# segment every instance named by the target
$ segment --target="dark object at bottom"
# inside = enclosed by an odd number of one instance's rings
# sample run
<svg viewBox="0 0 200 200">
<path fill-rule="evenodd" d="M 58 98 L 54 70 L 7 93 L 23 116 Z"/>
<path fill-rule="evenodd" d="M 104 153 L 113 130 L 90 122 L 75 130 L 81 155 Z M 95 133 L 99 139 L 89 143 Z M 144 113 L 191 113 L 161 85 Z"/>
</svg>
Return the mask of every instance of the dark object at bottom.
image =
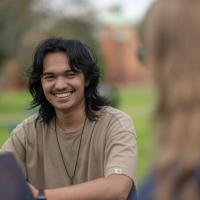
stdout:
<svg viewBox="0 0 200 200">
<path fill-rule="evenodd" d="M 3 200 L 34 200 L 34 198 L 26 182 L 25 178 L 22 173 L 20 168 L 19 167 L 13 154 L 11 153 L 5 152 L 7 153 L 0 153 L 0 199 Z"/>
</svg>

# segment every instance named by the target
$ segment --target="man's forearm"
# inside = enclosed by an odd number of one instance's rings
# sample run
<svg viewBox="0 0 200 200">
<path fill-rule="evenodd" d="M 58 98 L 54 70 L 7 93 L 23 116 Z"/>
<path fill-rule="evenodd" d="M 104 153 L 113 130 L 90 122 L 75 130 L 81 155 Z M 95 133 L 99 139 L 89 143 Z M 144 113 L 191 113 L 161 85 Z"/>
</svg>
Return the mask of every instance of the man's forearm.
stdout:
<svg viewBox="0 0 200 200">
<path fill-rule="evenodd" d="M 84 183 L 72 186 L 64 187 L 65 188 L 51 189 L 45 190 L 45 193 L 48 200 L 113 200 L 123 200 L 127 199 L 127 197 L 131 188 L 132 184 L 132 180 L 128 177 L 123 175 L 114 175 L 107 177 L 98 179 Z"/>
</svg>

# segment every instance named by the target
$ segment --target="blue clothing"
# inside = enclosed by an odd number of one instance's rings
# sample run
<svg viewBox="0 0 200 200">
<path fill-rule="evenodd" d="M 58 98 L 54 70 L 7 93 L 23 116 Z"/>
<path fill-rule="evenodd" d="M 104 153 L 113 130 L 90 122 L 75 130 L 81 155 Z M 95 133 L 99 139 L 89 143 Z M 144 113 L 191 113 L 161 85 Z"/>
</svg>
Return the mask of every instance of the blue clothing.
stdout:
<svg viewBox="0 0 200 200">
<path fill-rule="evenodd" d="M 136 200 L 154 200 L 153 194 L 155 190 L 156 186 L 155 172 L 152 172 L 145 180 L 143 183 L 140 187 L 137 194 L 137 198 L 139 198 Z M 197 183 L 197 184 L 200 188 L 200 166 L 194 173 L 192 177 L 190 178 L 194 178 Z M 174 186 L 175 191 L 174 189 L 174 199 L 178 199 L 178 193 L 175 187 Z M 200 192 L 199 195 L 200 196 Z M 198 198 L 200 199 L 200 197 Z"/>
<path fill-rule="evenodd" d="M 154 173 L 151 173 L 145 180 L 143 184 L 141 186 L 138 191 L 137 198 L 138 196 L 138 200 L 153 200 L 153 193 L 155 186 L 155 178 Z"/>
<path fill-rule="evenodd" d="M 132 187 L 132 188 L 127 199 L 128 200 L 137 200 L 137 196 L 135 187 Z"/>
</svg>

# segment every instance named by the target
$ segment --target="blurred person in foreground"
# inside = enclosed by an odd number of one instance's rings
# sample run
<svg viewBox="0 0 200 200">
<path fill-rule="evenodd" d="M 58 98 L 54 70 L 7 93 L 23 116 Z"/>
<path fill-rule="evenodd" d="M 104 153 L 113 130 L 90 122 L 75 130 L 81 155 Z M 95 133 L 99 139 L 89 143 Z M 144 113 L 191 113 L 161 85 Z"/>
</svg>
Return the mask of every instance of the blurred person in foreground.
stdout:
<svg viewBox="0 0 200 200">
<path fill-rule="evenodd" d="M 123 112 L 110 106 L 105 98 L 101 97 L 98 93 L 97 89 L 100 76 L 100 70 L 89 48 L 78 40 L 68 40 L 61 38 L 49 38 L 38 45 L 35 52 L 29 78 L 29 90 L 33 98 L 32 104 L 33 108 L 39 106 L 39 112 L 31 116 L 26 119 L 14 129 L 10 137 L 3 146 L 3 151 L 12 151 L 16 157 L 35 197 L 39 194 L 43 198 L 60 200 L 65 199 L 75 200 L 106 199 L 112 200 L 123 199 L 127 199 L 129 192 L 135 190 L 135 171 L 137 151 L 136 148 L 136 138 L 134 129 L 131 118 Z"/>
<path fill-rule="evenodd" d="M 147 47 L 146 52 L 147 64 L 152 70 L 158 90 L 158 104 L 156 116 L 157 133 L 159 146 L 157 152 L 155 165 L 151 175 L 143 183 L 139 191 L 139 200 L 195 200 L 200 199 L 200 106 L 200 29 L 200 0 L 158 0 L 155 3 L 147 23 L 146 31 Z"/>
</svg>

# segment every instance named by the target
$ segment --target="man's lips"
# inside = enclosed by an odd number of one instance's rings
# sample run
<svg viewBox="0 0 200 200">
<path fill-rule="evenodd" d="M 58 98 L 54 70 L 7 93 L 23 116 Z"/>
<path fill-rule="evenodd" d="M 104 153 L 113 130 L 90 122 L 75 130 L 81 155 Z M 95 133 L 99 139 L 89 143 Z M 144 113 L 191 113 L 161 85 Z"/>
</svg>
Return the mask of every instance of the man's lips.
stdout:
<svg viewBox="0 0 200 200">
<path fill-rule="evenodd" d="M 56 97 L 61 98 L 65 98 L 70 96 L 72 94 L 68 92 L 67 93 L 63 93 L 55 94 Z"/>
<path fill-rule="evenodd" d="M 55 92 L 52 94 L 58 98 L 65 98 L 70 96 L 73 92 L 74 91 L 68 91 L 64 92 Z"/>
</svg>

